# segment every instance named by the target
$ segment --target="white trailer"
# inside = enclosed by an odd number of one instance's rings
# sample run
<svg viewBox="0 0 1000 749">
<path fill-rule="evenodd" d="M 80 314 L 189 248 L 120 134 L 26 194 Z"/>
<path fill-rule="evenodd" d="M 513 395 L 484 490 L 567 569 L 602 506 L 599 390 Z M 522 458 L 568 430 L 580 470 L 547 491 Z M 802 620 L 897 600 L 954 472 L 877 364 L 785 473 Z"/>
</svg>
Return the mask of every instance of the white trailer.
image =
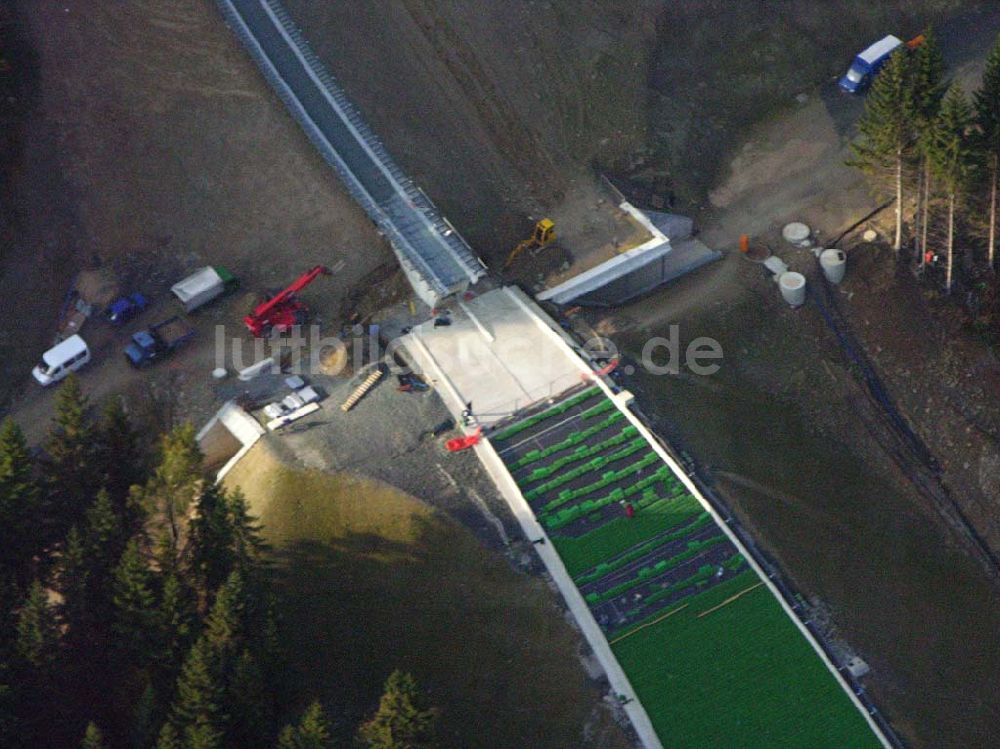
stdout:
<svg viewBox="0 0 1000 749">
<path fill-rule="evenodd" d="M 220 266 L 207 266 L 200 269 L 171 287 L 171 291 L 179 300 L 187 312 L 191 312 L 236 286 L 237 280 L 229 271 Z"/>
</svg>

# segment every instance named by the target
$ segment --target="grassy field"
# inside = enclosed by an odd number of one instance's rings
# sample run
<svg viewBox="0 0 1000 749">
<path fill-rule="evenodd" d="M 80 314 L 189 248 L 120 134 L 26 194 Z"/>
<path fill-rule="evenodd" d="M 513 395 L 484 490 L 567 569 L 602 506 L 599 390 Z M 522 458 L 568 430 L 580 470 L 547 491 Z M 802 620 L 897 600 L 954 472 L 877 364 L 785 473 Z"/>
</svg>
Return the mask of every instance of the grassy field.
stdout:
<svg viewBox="0 0 1000 749">
<path fill-rule="evenodd" d="M 467 531 L 417 501 L 390 488 L 355 478 L 288 469 L 262 445 L 258 445 L 227 478 L 227 486 L 241 486 L 265 526 L 266 537 L 273 546 L 281 593 L 281 638 L 289 665 L 287 681 L 299 704 L 287 706 L 292 713 L 317 694 L 338 720 L 338 739 L 346 740 L 356 724 L 375 705 L 383 679 L 397 666 L 412 672 L 441 709 L 441 747 L 623 748 L 627 745 L 607 712 L 598 706 L 599 694 L 587 681 L 576 655 L 578 638 L 553 603 L 550 593 L 541 582 L 515 573 L 502 558 L 485 550 Z"/>
<path fill-rule="evenodd" d="M 859 712 L 854 708 L 803 637 L 753 571 L 747 571 L 705 593 L 691 597 L 664 618 L 661 614 L 614 641 L 612 647 L 665 744 L 674 749 L 737 746 L 733 738 L 738 736 L 740 749 L 799 749 L 803 747 L 876 748 L 880 746 Z M 723 603 L 744 591 L 738 599 Z"/>
</svg>

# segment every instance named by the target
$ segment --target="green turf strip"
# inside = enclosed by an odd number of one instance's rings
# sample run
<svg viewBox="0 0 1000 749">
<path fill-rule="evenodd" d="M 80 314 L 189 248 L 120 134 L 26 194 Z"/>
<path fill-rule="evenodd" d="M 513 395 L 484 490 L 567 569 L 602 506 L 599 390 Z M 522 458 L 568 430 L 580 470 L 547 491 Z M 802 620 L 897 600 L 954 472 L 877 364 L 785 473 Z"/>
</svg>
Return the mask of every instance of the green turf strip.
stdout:
<svg viewBox="0 0 1000 749">
<path fill-rule="evenodd" d="M 594 457 L 585 464 L 561 473 L 560 475 L 525 492 L 524 497 L 529 500 L 535 499 L 588 473 L 599 471 L 611 464 L 643 450 L 648 450 L 649 444 L 641 437 L 633 440 L 626 446 L 606 456 Z M 660 459 L 654 452 L 647 452 L 642 459 L 623 468 L 613 472 L 614 476 L 640 470 Z M 608 478 L 612 473 L 601 474 L 601 479 L 590 486 L 595 490 L 614 482 L 619 478 Z M 567 501 L 560 494 L 560 499 L 549 503 L 544 508 L 545 512 Z M 579 488 L 576 492 L 583 491 Z"/>
<path fill-rule="evenodd" d="M 508 465 L 511 470 L 516 470 L 537 461 L 577 445 L 581 445 L 593 436 L 625 419 L 624 415 L 619 411 L 615 411 L 607 416 L 604 420 L 580 432 L 573 433 L 560 442 L 540 450 L 533 450 L 528 452 L 518 460 Z M 629 425 L 622 431 L 631 437 L 639 433 L 634 426 Z"/>
<path fill-rule="evenodd" d="M 664 534 L 637 546 L 607 562 L 603 562 L 588 572 L 574 578 L 577 585 L 584 585 L 597 580 L 638 559 L 659 547 L 696 533 L 707 525 L 713 522 L 709 513 L 704 511 L 694 522 L 675 532 Z"/>
<path fill-rule="evenodd" d="M 687 607 L 611 645 L 663 743 L 673 749 L 704 749 L 708 747 L 740 747 L 744 749 L 801 749 L 805 747 L 836 747 L 840 749 L 877 749 L 880 745 L 865 720 L 764 585 L 701 618 L 697 616 L 760 581 L 750 570 L 685 601 Z"/>
<path fill-rule="evenodd" d="M 628 442 L 631 447 L 647 444 L 644 438 L 634 436 L 636 430 L 631 426 L 620 432 L 604 440 L 593 445 L 581 445 L 572 453 L 562 456 L 545 466 L 534 469 L 530 474 L 519 481 L 519 486 L 523 487 L 532 482 L 548 478 L 566 466 L 579 461 L 596 457 L 609 448 L 624 444 Z M 629 429 L 633 430 L 630 435 Z"/>
<path fill-rule="evenodd" d="M 634 588 L 647 582 L 650 578 L 664 573 L 697 556 L 703 551 L 728 540 L 722 535 L 702 541 L 691 542 L 686 550 L 668 559 L 662 559 L 654 564 L 641 568 L 633 578 L 601 592 L 590 593 L 586 597 L 588 604 L 595 605 L 610 600 Z M 671 593 L 689 586 L 705 578 L 705 570 L 710 577 L 717 571 L 716 565 L 706 565 L 699 569 L 697 575 L 668 586 L 648 597 L 647 601 L 660 600 L 664 595 L 654 598 L 653 596 L 667 591 Z"/>
<path fill-rule="evenodd" d="M 661 499 L 639 510 L 633 518 L 621 517 L 614 519 L 587 533 L 575 538 L 557 534 L 552 534 L 551 538 L 571 577 L 593 568 L 598 564 L 616 556 L 656 535 L 686 522 L 703 512 L 702 505 L 692 496 L 686 494 L 676 499 Z"/>
<path fill-rule="evenodd" d="M 595 386 L 581 393 L 557 404 L 550 408 L 529 417 L 491 436 L 491 440 L 498 441 L 505 441 L 549 418 L 561 414 L 577 405 L 594 397 L 600 393 L 600 389 Z M 606 399 L 603 403 L 611 404 Z M 594 411 L 593 407 L 590 411 Z"/>
</svg>

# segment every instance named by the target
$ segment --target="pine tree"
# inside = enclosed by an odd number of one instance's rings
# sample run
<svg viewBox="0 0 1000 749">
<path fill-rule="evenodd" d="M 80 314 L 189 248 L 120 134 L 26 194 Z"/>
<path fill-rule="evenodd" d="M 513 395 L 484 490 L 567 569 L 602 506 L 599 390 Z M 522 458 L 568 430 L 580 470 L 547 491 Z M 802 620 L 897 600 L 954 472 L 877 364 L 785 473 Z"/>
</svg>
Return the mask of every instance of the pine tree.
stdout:
<svg viewBox="0 0 1000 749">
<path fill-rule="evenodd" d="M 245 615 L 247 608 L 247 593 L 242 576 L 237 572 L 233 572 L 219 590 L 211 610 L 205 622 L 203 636 L 211 645 L 219 673 L 228 674 L 236 654 L 244 643 L 245 625 Z"/>
<path fill-rule="evenodd" d="M 46 521 L 50 524 L 54 538 L 62 537 L 71 524 L 79 520 L 87 504 L 99 488 L 99 478 L 94 458 L 94 432 L 87 415 L 88 403 L 74 374 L 70 374 L 62 383 L 56 395 L 54 423 L 45 447 L 45 470 L 48 480 Z"/>
<path fill-rule="evenodd" d="M 306 710 L 297 726 L 286 726 L 279 735 L 278 749 L 332 749 L 332 741 L 327 720 L 319 701 L 314 701 Z"/>
<path fill-rule="evenodd" d="M 176 678 L 183 656 L 190 648 L 195 618 L 194 602 L 190 591 L 176 574 L 168 574 L 164 580 L 159 603 L 157 640 L 158 644 L 158 656 L 159 682 L 171 686 Z"/>
<path fill-rule="evenodd" d="M 369 749 L 432 749 L 434 745 L 434 736 L 437 713 L 435 709 L 426 707 L 413 677 L 409 674 L 396 670 L 388 678 L 379 706 L 372 720 L 362 726 L 359 731 L 359 738 Z"/>
<path fill-rule="evenodd" d="M 863 138 L 851 146 L 855 156 L 850 163 L 874 177 L 879 178 L 888 171 L 891 175 L 892 188 L 896 205 L 896 221 L 894 247 L 898 254 L 902 246 L 905 174 L 904 169 L 913 149 L 914 104 L 908 57 L 905 51 L 896 51 L 874 80 L 866 100 L 865 110 L 857 126 Z"/>
<path fill-rule="evenodd" d="M 90 624 L 90 605 L 89 564 L 82 535 L 75 524 L 68 533 L 57 568 L 59 589 L 63 599 L 62 606 L 62 616 L 68 626 L 68 639 L 75 644 L 86 639 Z"/>
<path fill-rule="evenodd" d="M 153 476 L 144 487 L 133 491 L 134 501 L 141 505 L 143 514 L 147 519 L 147 537 L 158 540 L 158 545 L 156 556 L 163 570 L 176 570 L 185 551 L 187 540 L 187 516 L 191 503 L 196 499 L 205 480 L 201 454 L 196 441 L 193 427 L 185 423 L 165 435 L 161 443 L 159 461 Z"/>
<path fill-rule="evenodd" d="M 916 227 L 920 264 L 924 265 L 931 191 L 931 173 L 928 156 L 929 139 L 938 115 L 945 90 L 944 79 L 945 66 L 944 59 L 933 28 L 929 27 L 923 32 L 924 42 L 913 51 L 911 83 L 914 103 L 914 127 L 919 155 L 917 194 Z"/>
<path fill-rule="evenodd" d="M 189 729 L 197 728 L 200 740 L 221 737 L 225 718 L 222 705 L 223 689 L 213 667 L 215 658 L 209 641 L 202 636 L 195 644 L 185 660 L 176 688 L 176 696 L 171 712 L 171 722 L 178 736 L 182 737 L 184 747 L 190 743 Z M 161 732 L 160 741 L 164 740 Z"/>
<path fill-rule="evenodd" d="M 30 579 L 30 563 L 33 556 L 41 550 L 44 540 L 39 531 L 39 488 L 35 478 L 34 465 L 23 434 L 15 422 L 8 418 L 0 422 L 0 574 L 7 576 L 22 591 Z"/>
<path fill-rule="evenodd" d="M 157 740 L 156 749 L 183 749 L 183 745 L 177 731 L 171 722 L 166 722 L 162 727 Z"/>
<path fill-rule="evenodd" d="M 143 666 L 150 664 L 156 655 L 155 638 L 159 622 L 159 613 L 153 588 L 153 576 L 137 542 L 133 540 L 128 543 L 114 574 L 112 590 L 115 611 L 113 629 L 117 637 L 117 643 L 129 654 L 134 665 Z"/>
<path fill-rule="evenodd" d="M 191 554 L 191 565 L 204 596 L 221 585 L 233 569 L 234 564 L 233 549 L 233 529 L 231 524 L 228 504 L 223 490 L 215 483 L 207 482 L 202 486 L 197 502 L 196 513 L 191 522 L 190 534 Z"/>
<path fill-rule="evenodd" d="M 949 90 L 943 102 L 940 113 L 930 137 L 929 155 L 931 166 L 945 193 L 948 205 L 945 274 L 945 292 L 950 293 L 953 280 L 954 250 L 956 218 L 973 172 L 973 161 L 974 151 L 970 136 L 972 121 L 972 112 L 964 92 L 955 84 Z"/>
<path fill-rule="evenodd" d="M 31 585 L 26 599 L 17 616 L 17 652 L 23 659 L 40 671 L 49 669 L 57 661 L 60 637 L 55 611 L 48 599 L 48 593 L 39 581 L 35 580 Z"/>
<path fill-rule="evenodd" d="M 102 486 L 106 488 L 115 506 L 116 512 L 125 522 L 126 527 L 131 531 L 137 530 L 135 523 L 142 518 L 133 516 L 136 508 L 130 503 L 130 487 L 141 484 L 146 473 L 145 457 L 138 434 L 133 428 L 120 398 L 114 396 L 106 404 L 96 429 L 96 460 Z"/>
<path fill-rule="evenodd" d="M 104 738 L 102 733 L 95 723 L 91 722 L 87 725 L 81 745 L 81 749 L 106 749 Z"/>
<path fill-rule="evenodd" d="M 986 171 L 989 184 L 987 192 L 989 201 L 988 216 L 987 261 L 989 270 L 996 273 L 995 262 L 997 251 L 998 193 L 1000 189 L 1000 37 L 999 35 L 987 59 L 980 90 L 974 94 L 976 118 L 981 134 L 981 145 L 986 158 Z"/>
<path fill-rule="evenodd" d="M 261 566 L 263 554 L 267 550 L 267 545 L 263 538 L 261 532 L 261 526 L 257 518 L 251 514 L 244 495 L 238 487 L 228 497 L 234 561 L 235 569 L 241 572 L 247 578 L 253 570 Z"/>
<path fill-rule="evenodd" d="M 257 661 L 249 649 L 244 649 L 236 660 L 227 688 L 225 700 L 230 717 L 228 737 L 230 743 L 244 749 L 262 748 L 268 743 L 264 740 L 273 735 L 273 714 L 271 696 L 268 691 L 264 676 Z"/>
</svg>

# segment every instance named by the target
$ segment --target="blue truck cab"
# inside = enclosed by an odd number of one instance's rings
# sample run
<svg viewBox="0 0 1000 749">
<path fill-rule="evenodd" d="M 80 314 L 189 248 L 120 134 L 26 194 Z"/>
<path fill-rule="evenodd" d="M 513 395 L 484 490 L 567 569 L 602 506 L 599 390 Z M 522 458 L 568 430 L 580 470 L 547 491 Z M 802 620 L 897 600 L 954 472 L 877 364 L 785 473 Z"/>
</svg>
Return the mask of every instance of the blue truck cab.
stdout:
<svg viewBox="0 0 1000 749">
<path fill-rule="evenodd" d="M 857 56 L 845 75 L 838 81 L 841 89 L 849 93 L 861 93 L 866 90 L 875 76 L 895 51 L 901 47 L 903 43 L 900 39 L 893 35 L 889 35 L 871 45 Z"/>
<path fill-rule="evenodd" d="M 168 355 L 191 339 L 196 331 L 176 316 L 148 328 L 135 333 L 131 337 L 131 342 L 124 351 L 125 357 L 133 367 L 140 368 L 147 366 Z"/>
<path fill-rule="evenodd" d="M 137 317 L 148 305 L 148 300 L 140 293 L 137 292 L 130 295 L 122 297 L 109 304 L 104 313 L 107 320 L 115 325 L 121 325 Z"/>
</svg>

